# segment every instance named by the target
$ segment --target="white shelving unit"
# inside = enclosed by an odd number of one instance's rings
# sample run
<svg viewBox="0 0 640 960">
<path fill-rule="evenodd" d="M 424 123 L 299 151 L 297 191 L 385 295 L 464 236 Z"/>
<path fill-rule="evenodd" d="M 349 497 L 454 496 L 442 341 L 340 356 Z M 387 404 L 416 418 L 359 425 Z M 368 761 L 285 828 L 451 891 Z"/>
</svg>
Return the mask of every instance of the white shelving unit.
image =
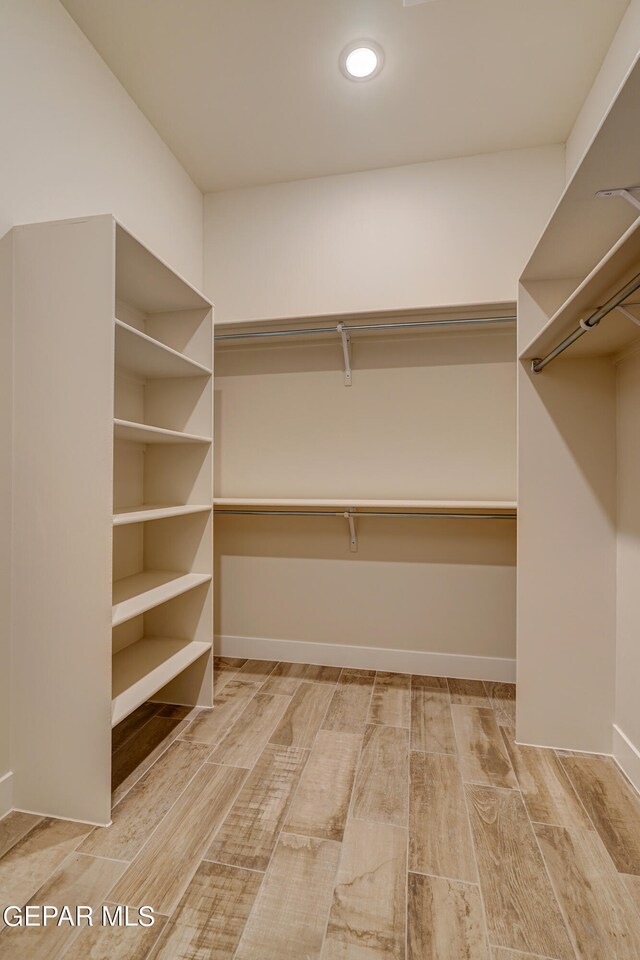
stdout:
<svg viewBox="0 0 640 960">
<path fill-rule="evenodd" d="M 17 708 L 13 747 L 16 807 L 53 816 L 105 824 L 111 819 L 111 728 L 149 697 L 165 703 L 212 705 L 213 566 L 212 547 L 213 450 L 212 304 L 109 215 L 13 228 L 12 236 L 16 341 L 16 510 L 25 534 L 16 550 L 14 623 L 20 642 L 12 665 Z M 65 389 L 50 389 L 53 378 Z"/>
</svg>

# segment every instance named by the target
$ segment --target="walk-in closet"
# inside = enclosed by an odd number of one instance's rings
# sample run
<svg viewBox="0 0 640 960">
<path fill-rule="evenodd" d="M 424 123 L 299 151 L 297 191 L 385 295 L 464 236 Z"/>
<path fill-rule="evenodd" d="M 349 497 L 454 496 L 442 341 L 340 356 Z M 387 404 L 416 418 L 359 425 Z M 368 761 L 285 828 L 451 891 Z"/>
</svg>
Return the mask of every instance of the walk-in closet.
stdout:
<svg viewBox="0 0 640 960">
<path fill-rule="evenodd" d="M 640 0 L 108 0 L 0 0 L 0 819 L 0 960 L 640 960 L 640 131 Z"/>
</svg>

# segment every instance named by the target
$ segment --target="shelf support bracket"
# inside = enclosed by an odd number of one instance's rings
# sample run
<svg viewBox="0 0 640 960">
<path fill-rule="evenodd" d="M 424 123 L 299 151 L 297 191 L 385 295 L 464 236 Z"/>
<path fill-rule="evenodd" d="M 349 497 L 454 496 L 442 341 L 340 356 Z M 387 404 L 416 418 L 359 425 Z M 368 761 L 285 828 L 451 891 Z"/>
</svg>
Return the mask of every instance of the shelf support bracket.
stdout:
<svg viewBox="0 0 640 960">
<path fill-rule="evenodd" d="M 632 321 L 637 325 L 640 326 L 640 319 L 633 315 L 626 307 L 622 306 L 618 306 L 617 308 L 619 312 L 623 314 L 626 318 Z"/>
<path fill-rule="evenodd" d="M 350 346 L 351 340 L 349 332 L 345 327 L 344 323 L 340 322 L 336 326 L 337 331 L 341 337 L 344 361 L 345 372 L 344 373 L 344 380 L 345 386 L 351 386 L 352 382 L 352 378 L 350 352 Z"/>
<path fill-rule="evenodd" d="M 344 516 L 348 521 L 349 527 L 350 549 L 351 552 L 357 552 L 358 547 L 357 542 L 357 537 L 355 523 L 355 513 L 352 507 L 350 511 L 345 511 Z"/>
<path fill-rule="evenodd" d="M 602 190 L 596 193 L 597 198 L 621 197 L 634 206 L 640 212 L 640 200 L 631 191 L 639 188 L 635 187 L 630 188 L 617 188 Z"/>
</svg>

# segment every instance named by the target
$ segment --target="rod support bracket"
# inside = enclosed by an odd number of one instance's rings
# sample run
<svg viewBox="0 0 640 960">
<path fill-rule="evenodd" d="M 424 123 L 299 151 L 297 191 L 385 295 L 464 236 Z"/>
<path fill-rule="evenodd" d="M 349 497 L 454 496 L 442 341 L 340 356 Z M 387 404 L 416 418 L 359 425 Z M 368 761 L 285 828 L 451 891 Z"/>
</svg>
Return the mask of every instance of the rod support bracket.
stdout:
<svg viewBox="0 0 640 960">
<path fill-rule="evenodd" d="M 636 208 L 636 210 L 640 211 L 640 200 L 631 191 L 640 188 L 633 186 L 635 187 L 623 188 L 614 188 L 602 190 L 599 191 L 595 194 L 596 198 L 602 198 L 621 197 Z"/>
<path fill-rule="evenodd" d="M 538 365 L 540 362 L 541 358 L 535 358 L 531 360 L 531 372 L 534 374 L 538 374 L 542 371 L 538 369 Z"/>
<path fill-rule="evenodd" d="M 640 326 L 640 319 L 633 315 L 625 306 L 619 305 L 617 308 L 618 311 L 628 319 L 635 323 L 636 325 Z"/>
<path fill-rule="evenodd" d="M 350 351 L 350 347 L 351 339 L 350 334 L 343 323 L 341 322 L 337 324 L 336 329 L 341 338 L 342 344 L 344 363 L 344 382 L 345 386 L 351 386 L 352 382 L 352 377 Z"/>
<path fill-rule="evenodd" d="M 358 548 L 355 521 L 355 515 L 354 508 L 349 509 L 351 510 L 345 511 L 344 516 L 347 520 L 349 525 L 350 552 L 356 553 Z"/>
</svg>

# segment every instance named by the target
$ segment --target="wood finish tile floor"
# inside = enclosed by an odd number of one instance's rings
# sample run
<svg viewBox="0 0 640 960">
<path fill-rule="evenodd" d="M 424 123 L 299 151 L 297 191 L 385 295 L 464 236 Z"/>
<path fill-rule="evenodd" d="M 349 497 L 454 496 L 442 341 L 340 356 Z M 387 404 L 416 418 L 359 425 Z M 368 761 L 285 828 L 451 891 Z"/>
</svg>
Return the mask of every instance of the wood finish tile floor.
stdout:
<svg viewBox="0 0 640 960">
<path fill-rule="evenodd" d="M 146 703 L 113 730 L 114 824 L 104 829 L 12 812 L 0 822 L 0 905 L 128 905 L 133 913 L 146 904 L 157 910 L 155 927 L 5 928 L 0 933 L 0 960 L 376 960 L 640 960 L 640 799 L 611 759 L 515 745 L 515 687 L 509 685 L 303 665 L 218 658 L 216 662 L 216 707 L 204 711 Z"/>
</svg>

